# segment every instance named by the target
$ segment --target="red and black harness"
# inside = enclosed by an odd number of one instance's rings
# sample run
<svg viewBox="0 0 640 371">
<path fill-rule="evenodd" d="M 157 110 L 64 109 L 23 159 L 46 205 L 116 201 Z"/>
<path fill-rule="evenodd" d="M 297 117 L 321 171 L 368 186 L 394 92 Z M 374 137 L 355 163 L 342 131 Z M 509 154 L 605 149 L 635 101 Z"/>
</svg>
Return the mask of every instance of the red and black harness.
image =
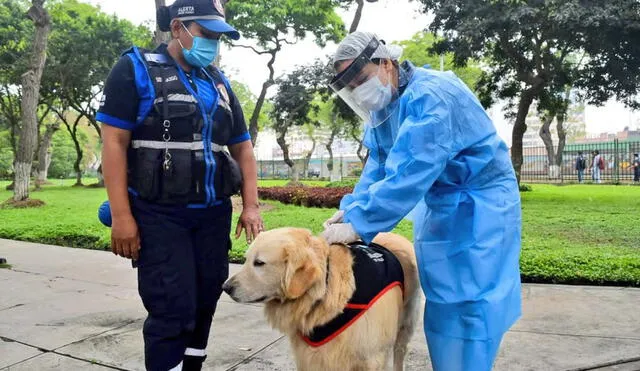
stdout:
<svg viewBox="0 0 640 371">
<path fill-rule="evenodd" d="M 349 245 L 350 251 L 354 259 L 353 269 L 356 285 L 356 290 L 340 315 L 324 325 L 314 328 L 310 336 L 302 336 L 305 342 L 312 347 L 319 347 L 334 339 L 354 323 L 379 299 L 387 292 L 398 285 L 403 289 L 404 281 L 404 275 L 402 267 L 396 256 L 382 246 L 372 243 L 368 246 L 360 241 Z"/>
</svg>

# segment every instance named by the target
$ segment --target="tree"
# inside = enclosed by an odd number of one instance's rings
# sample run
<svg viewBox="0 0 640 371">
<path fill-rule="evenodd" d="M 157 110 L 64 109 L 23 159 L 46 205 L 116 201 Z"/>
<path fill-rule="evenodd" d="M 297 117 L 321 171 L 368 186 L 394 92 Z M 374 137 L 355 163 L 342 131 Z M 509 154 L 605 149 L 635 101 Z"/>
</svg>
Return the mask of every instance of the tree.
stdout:
<svg viewBox="0 0 640 371">
<path fill-rule="evenodd" d="M 44 0 L 33 0 L 32 5 L 27 14 L 35 25 L 34 40 L 32 46 L 32 53 L 29 68 L 22 76 L 22 89 L 23 93 L 21 107 L 22 127 L 15 166 L 15 187 L 13 200 L 17 202 L 26 200 L 29 196 L 29 184 L 33 157 L 37 139 L 37 110 L 40 94 L 40 83 L 46 60 L 47 43 L 51 25 L 49 14 L 44 8 Z"/>
<path fill-rule="evenodd" d="M 163 43 L 168 43 L 171 39 L 171 35 L 169 32 L 165 32 L 161 31 L 157 25 L 156 23 L 156 28 L 154 34 L 154 42 L 157 46 Z M 166 6 L 166 1 L 164 0 L 155 0 L 156 7 L 156 11 L 157 11 L 162 7 Z"/>
<path fill-rule="evenodd" d="M 15 157 L 17 152 L 19 133 L 21 129 L 21 103 L 22 99 L 21 88 L 21 77 L 28 67 L 29 48 L 31 41 L 27 38 L 34 33 L 34 24 L 23 15 L 28 11 L 30 5 L 27 1 L 19 0 L 0 0 L 0 24 L 6 25 L 0 28 L 0 113 L 2 126 L 8 130 L 8 136 L 12 157 L 10 170 L 13 171 L 15 167 Z M 14 189 L 13 183 L 6 188 Z"/>
<path fill-rule="evenodd" d="M 50 55 L 43 83 L 43 94 L 48 101 L 53 102 L 51 107 L 65 126 L 72 137 L 77 151 L 76 166 L 77 185 L 82 185 L 82 145 L 78 136 L 77 126 L 82 123 L 89 123 L 100 137 L 101 132 L 96 116 L 98 108 L 98 97 L 102 93 L 104 82 L 112 67 L 122 52 L 133 44 L 148 48 L 152 47 L 152 34 L 145 26 L 135 26 L 129 22 L 101 12 L 99 8 L 73 0 L 63 0 L 51 6 L 51 13 L 55 27 L 50 40 Z"/>
<path fill-rule="evenodd" d="M 60 129 L 60 122 L 56 120 L 52 121 L 52 122 L 45 124 L 45 129 L 39 142 L 37 157 L 36 179 L 35 183 L 36 189 L 40 189 L 41 185 L 46 183 L 48 176 L 48 170 L 51 162 L 52 154 L 52 140 L 54 133 Z"/>
<path fill-rule="evenodd" d="M 433 12 L 435 18 L 429 29 L 433 32 L 443 32 L 444 39 L 437 42 L 432 50 L 439 52 L 453 51 L 456 66 L 465 66 L 470 59 L 486 60 L 490 65 L 487 71 L 481 76 L 477 90 L 484 105 L 489 106 L 497 99 L 509 100 L 508 113 L 514 120 L 511 154 L 518 181 L 523 160 L 522 140 L 527 128 L 525 121 L 532 103 L 548 91 L 558 94 L 573 84 L 592 90 L 587 94 L 591 103 L 600 103 L 616 93 L 616 84 L 630 79 L 640 82 L 637 73 L 631 78 L 626 67 L 633 66 L 638 57 L 631 57 L 630 53 L 638 48 L 631 36 L 638 36 L 637 26 L 638 0 L 618 0 L 614 2 L 605 2 L 574 0 L 484 0 L 480 1 L 462 0 L 420 0 L 425 12 Z M 589 63 L 584 66 L 573 64 L 570 56 L 587 51 Z M 603 32 L 607 34 L 610 45 L 597 40 Z M 602 63 L 602 57 L 607 57 L 612 63 Z M 616 56 L 616 51 L 626 57 Z M 596 78 L 593 73 L 599 73 L 600 77 Z M 587 81 L 588 76 L 592 77 L 592 82 Z M 635 84 L 635 92 L 640 85 Z"/>
<path fill-rule="evenodd" d="M 355 2 L 356 8 L 353 19 L 351 25 L 349 29 L 349 33 L 352 33 L 356 31 L 358 27 L 361 20 L 362 14 L 364 9 L 365 1 L 363 0 L 339 0 L 342 7 L 346 9 L 350 8 Z M 370 3 L 374 3 L 379 0 L 366 0 Z"/>
<path fill-rule="evenodd" d="M 428 65 L 433 68 L 439 68 L 440 62 L 440 56 L 432 51 L 436 43 L 436 38 L 432 33 L 426 32 L 419 32 L 413 36 L 411 40 L 402 41 L 400 44 L 404 49 L 403 55 L 400 61 L 409 60 L 417 66 Z M 469 61 L 465 67 L 455 66 L 453 53 L 446 53 L 444 56 L 444 70 L 452 70 L 471 90 L 475 90 L 476 85 L 480 78 L 482 71 L 477 63 L 473 61 Z"/>
<path fill-rule="evenodd" d="M 297 182 L 299 178 L 299 171 L 290 157 L 288 144 L 286 139 L 290 128 L 296 126 L 300 127 L 306 125 L 319 126 L 319 122 L 312 117 L 317 115 L 319 108 L 315 101 L 316 96 L 322 92 L 326 92 L 326 73 L 328 69 L 325 61 L 318 59 L 310 65 L 298 67 L 278 80 L 278 90 L 276 95 L 273 99 L 273 109 L 270 114 L 273 128 L 276 133 L 276 140 L 283 152 L 285 162 L 293 172 L 294 176 L 293 181 Z"/>
<path fill-rule="evenodd" d="M 254 111 L 256 106 L 256 96 L 251 91 L 247 85 L 232 79 L 230 81 L 233 92 L 242 106 L 242 109 L 245 119 L 250 118 Z M 269 119 L 269 113 L 272 109 L 272 103 L 268 101 L 265 101 L 258 120 L 258 129 L 261 130 L 267 123 Z"/>
<path fill-rule="evenodd" d="M 329 41 L 338 41 L 344 34 L 344 24 L 335 10 L 336 4 L 335 0 L 316 0 L 311 2 L 293 1 L 289 0 L 285 1 L 244 0 L 228 2 L 227 7 L 227 20 L 239 30 L 244 37 L 253 40 L 257 46 L 236 44 L 231 45 L 250 49 L 258 55 L 266 55 L 270 57 L 267 66 L 270 74 L 264 83 L 249 121 L 249 129 L 254 146 L 257 139 L 259 117 L 264 104 L 268 89 L 275 84 L 274 78 L 275 74 L 274 65 L 278 53 L 287 44 L 293 44 L 309 35 L 313 35 L 315 42 L 322 47 Z"/>
<path fill-rule="evenodd" d="M 566 32 L 572 35 L 580 35 L 584 38 L 575 38 L 574 42 L 579 43 L 587 56 L 583 73 L 576 77 L 575 86 L 583 95 L 588 102 L 595 104 L 605 102 L 612 97 L 635 109 L 640 109 L 640 41 L 640 2 L 636 0 L 616 0 L 600 1 L 591 0 L 582 2 L 582 6 L 588 10 L 586 17 L 578 22 L 569 23 L 570 28 Z M 564 18 L 582 16 L 574 12 L 564 15 L 558 22 L 564 22 Z"/>
</svg>

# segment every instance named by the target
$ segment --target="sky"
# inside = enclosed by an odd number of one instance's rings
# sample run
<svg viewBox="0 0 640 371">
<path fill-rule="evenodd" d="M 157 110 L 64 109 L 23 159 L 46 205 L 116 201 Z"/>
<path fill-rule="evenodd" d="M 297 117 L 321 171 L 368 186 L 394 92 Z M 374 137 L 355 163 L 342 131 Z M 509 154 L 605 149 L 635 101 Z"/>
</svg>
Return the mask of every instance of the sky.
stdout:
<svg viewBox="0 0 640 371">
<path fill-rule="evenodd" d="M 381 0 L 376 3 L 366 3 L 359 30 L 375 32 L 381 38 L 389 42 L 410 39 L 414 34 L 423 30 L 428 26 L 431 18 L 418 12 L 418 3 L 407 0 Z M 247 85 L 257 96 L 264 81 L 268 76 L 267 57 L 261 57 L 247 49 L 225 47 L 221 51 L 222 64 L 228 76 Z M 631 112 L 618 102 L 611 101 L 602 107 L 587 106 L 585 113 L 587 133 L 592 134 L 621 131 L 626 125 L 632 128 L 640 128 L 640 112 Z M 311 41 L 306 40 L 292 46 L 287 46 L 278 55 L 275 65 L 277 77 L 299 65 L 330 55 L 336 50 L 336 44 L 328 44 L 324 50 Z M 155 2 L 151 0 L 83 0 L 87 2 L 99 6 L 106 12 L 129 20 L 136 24 L 155 20 Z M 499 133 L 506 141 L 510 143 L 510 124 L 502 116 L 499 109 L 492 109 L 491 113 Z M 353 9 L 348 11 L 339 11 L 348 27 L 353 17 Z M 274 94 L 275 87 L 269 93 Z M 168 0 L 169 5 L 174 1 Z"/>
</svg>

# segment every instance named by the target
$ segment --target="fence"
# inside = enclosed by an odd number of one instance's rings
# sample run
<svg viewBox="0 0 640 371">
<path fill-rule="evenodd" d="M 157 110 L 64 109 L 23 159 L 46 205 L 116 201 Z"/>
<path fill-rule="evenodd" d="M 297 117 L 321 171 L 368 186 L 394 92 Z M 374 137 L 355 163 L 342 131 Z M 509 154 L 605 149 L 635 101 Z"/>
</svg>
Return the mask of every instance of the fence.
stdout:
<svg viewBox="0 0 640 371">
<path fill-rule="evenodd" d="M 578 175 L 575 169 L 576 162 L 579 152 L 583 152 L 588 168 L 592 164 L 592 152 L 598 150 L 605 162 L 605 168 L 601 173 L 601 181 L 613 183 L 628 182 L 633 182 L 633 171 L 631 167 L 634 153 L 640 153 L 640 141 L 623 141 L 615 140 L 611 142 L 606 142 L 583 144 L 569 144 L 565 146 L 562 158 L 562 165 L 557 167 L 549 165 L 546 147 L 528 147 L 523 149 L 523 165 L 521 171 L 521 178 L 523 182 L 546 182 L 554 183 L 567 182 L 578 182 Z M 329 170 L 330 160 L 328 156 L 319 158 L 312 158 L 308 165 L 304 159 L 297 159 L 293 160 L 301 179 L 322 179 L 358 177 L 362 170 L 362 164 L 359 158 L 355 156 L 341 157 L 334 157 L 334 164 L 333 171 Z M 292 179 L 292 169 L 282 160 L 259 160 L 258 165 L 259 179 Z M 585 170 L 585 181 L 590 182 L 591 176 L 589 172 Z"/>
<path fill-rule="evenodd" d="M 582 152 L 587 164 L 587 168 L 591 166 L 593 159 L 592 153 L 597 150 L 604 159 L 605 168 L 601 173 L 601 181 L 614 183 L 627 182 L 633 181 L 633 170 L 630 166 L 632 163 L 634 154 L 640 152 L 640 141 L 625 141 L 615 140 L 611 142 L 606 142 L 582 144 L 574 144 L 566 145 L 563 151 L 562 165 L 558 167 L 549 165 L 546 147 L 531 147 L 523 149 L 523 165 L 521 171 L 521 178 L 523 182 L 578 182 L 578 176 L 575 165 L 579 152 Z M 585 176 L 585 182 L 591 182 L 591 176 L 587 169 Z"/>
<path fill-rule="evenodd" d="M 343 157 L 334 157 L 332 170 L 330 170 L 331 164 L 330 158 L 328 157 L 312 158 L 307 164 L 305 159 L 294 159 L 295 167 L 299 173 L 300 179 L 323 179 L 356 177 L 360 176 L 362 169 L 362 164 L 359 158 L 355 156 Z M 258 168 L 258 175 L 260 179 L 292 179 L 292 169 L 282 160 L 260 160 L 257 162 Z"/>
</svg>

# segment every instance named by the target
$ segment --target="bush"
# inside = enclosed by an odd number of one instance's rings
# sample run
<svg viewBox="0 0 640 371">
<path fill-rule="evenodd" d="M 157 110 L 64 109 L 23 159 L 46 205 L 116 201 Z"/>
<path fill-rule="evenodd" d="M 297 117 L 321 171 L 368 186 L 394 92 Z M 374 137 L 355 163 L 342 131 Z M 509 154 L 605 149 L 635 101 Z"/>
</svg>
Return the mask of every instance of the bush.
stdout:
<svg viewBox="0 0 640 371">
<path fill-rule="evenodd" d="M 333 182 L 327 184 L 326 187 L 333 188 L 340 188 L 349 187 L 354 188 L 358 180 L 356 179 L 345 179 L 345 180 Z"/>
<path fill-rule="evenodd" d="M 324 187 L 273 187 L 269 188 L 259 188 L 258 192 L 261 199 L 280 201 L 285 204 L 290 204 L 308 207 L 335 208 L 339 207 L 341 199 L 346 195 L 352 192 L 353 187 L 334 187 L 330 188 Z"/>
<path fill-rule="evenodd" d="M 520 184 L 519 187 L 520 192 L 532 192 L 533 190 L 531 186 L 526 184 Z"/>
</svg>

